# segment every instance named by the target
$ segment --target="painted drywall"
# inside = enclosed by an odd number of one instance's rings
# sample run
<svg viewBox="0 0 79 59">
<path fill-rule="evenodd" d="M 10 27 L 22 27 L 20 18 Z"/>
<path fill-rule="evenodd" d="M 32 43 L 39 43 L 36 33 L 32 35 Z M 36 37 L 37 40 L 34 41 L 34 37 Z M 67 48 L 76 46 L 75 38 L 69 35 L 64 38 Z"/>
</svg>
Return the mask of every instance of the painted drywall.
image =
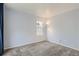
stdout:
<svg viewBox="0 0 79 59">
<path fill-rule="evenodd" d="M 17 11 L 14 10 L 6 7 L 5 5 L 4 7 L 4 47 L 5 49 L 10 48 L 11 48 L 24 45 L 32 43 L 39 42 L 44 40 L 46 39 L 42 39 L 45 37 L 43 36 L 40 37 L 36 35 L 36 28 L 35 21 L 36 23 L 35 18 L 36 20 L 35 15 L 30 14 L 28 13 L 24 13 Z"/>
<path fill-rule="evenodd" d="M 50 24 L 51 30 L 51 32 L 48 31 L 47 34 L 48 40 L 51 42 L 57 43 L 62 45 L 76 49 L 78 49 L 79 51 L 79 9 L 76 9 L 66 12 L 63 13 L 55 16 L 53 18 L 52 16 L 51 22 L 51 26 Z"/>
</svg>

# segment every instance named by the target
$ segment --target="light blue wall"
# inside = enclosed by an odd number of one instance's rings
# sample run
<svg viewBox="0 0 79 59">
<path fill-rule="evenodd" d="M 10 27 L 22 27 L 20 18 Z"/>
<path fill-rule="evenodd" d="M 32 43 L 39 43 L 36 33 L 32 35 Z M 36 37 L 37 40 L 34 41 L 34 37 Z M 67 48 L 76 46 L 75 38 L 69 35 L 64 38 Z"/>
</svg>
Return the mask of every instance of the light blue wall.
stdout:
<svg viewBox="0 0 79 59">
<path fill-rule="evenodd" d="M 79 49 L 79 9 L 76 9 L 66 12 L 63 13 L 55 16 L 53 18 L 52 16 L 51 23 L 51 27 L 55 30 L 52 32 L 48 32 L 48 40 L 51 42 L 57 43 L 65 46 L 77 49 Z"/>
<path fill-rule="evenodd" d="M 35 18 L 36 20 L 35 15 L 29 14 L 28 12 L 26 13 L 18 11 L 11 9 L 9 9 L 9 8 L 5 6 L 4 11 L 4 17 L 5 15 L 4 20 L 4 45 L 5 49 L 10 48 L 16 47 L 19 46 L 23 46 L 24 45 L 33 43 L 42 41 L 43 40 L 45 39 L 39 39 L 41 38 L 37 36 L 36 33 L 36 28 L 35 21 L 36 23 Z"/>
</svg>

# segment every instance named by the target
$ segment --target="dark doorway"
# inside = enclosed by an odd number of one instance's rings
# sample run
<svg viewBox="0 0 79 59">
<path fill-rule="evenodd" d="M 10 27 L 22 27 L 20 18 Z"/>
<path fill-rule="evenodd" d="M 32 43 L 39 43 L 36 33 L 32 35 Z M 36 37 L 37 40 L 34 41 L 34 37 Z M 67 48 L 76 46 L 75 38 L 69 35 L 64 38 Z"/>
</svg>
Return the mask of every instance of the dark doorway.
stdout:
<svg viewBox="0 0 79 59">
<path fill-rule="evenodd" d="M 0 3 L 0 55 L 2 55 L 4 50 L 2 49 L 4 48 L 3 43 L 3 3 Z"/>
</svg>

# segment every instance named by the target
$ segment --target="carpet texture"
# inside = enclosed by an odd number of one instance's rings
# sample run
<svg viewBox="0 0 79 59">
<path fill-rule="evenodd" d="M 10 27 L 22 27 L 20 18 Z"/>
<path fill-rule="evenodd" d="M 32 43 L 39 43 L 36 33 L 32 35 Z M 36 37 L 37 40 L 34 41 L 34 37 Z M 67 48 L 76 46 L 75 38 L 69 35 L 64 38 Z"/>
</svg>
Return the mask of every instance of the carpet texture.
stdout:
<svg viewBox="0 0 79 59">
<path fill-rule="evenodd" d="M 12 49 L 5 50 L 5 52 L 3 56 L 79 56 L 79 51 L 66 47 L 53 43 L 51 43 L 47 41 L 43 41 L 41 42 L 35 43 L 23 46 L 14 48 Z"/>
</svg>

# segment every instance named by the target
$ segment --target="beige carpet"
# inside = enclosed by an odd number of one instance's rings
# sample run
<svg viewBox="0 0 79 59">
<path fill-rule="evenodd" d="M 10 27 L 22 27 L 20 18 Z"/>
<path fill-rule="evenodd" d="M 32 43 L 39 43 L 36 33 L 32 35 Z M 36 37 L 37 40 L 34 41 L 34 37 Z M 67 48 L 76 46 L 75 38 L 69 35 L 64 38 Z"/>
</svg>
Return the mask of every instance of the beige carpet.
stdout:
<svg viewBox="0 0 79 59">
<path fill-rule="evenodd" d="M 79 51 L 74 50 L 70 48 L 65 47 L 54 43 L 51 43 L 47 41 L 41 41 L 43 42 L 35 43 L 31 44 L 19 47 L 7 50 L 5 52 L 3 56 L 79 56 Z"/>
</svg>

